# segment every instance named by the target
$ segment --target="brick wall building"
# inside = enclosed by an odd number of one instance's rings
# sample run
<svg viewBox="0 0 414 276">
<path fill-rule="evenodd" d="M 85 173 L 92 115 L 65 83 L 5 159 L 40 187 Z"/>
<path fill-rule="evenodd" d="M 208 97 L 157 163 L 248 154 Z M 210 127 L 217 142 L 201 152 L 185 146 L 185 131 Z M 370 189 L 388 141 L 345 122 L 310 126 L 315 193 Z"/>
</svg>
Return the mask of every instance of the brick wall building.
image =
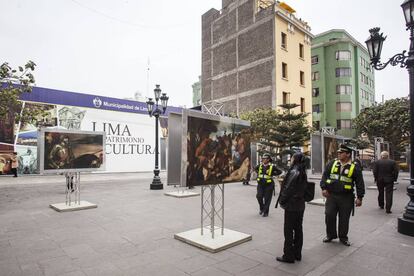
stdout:
<svg viewBox="0 0 414 276">
<path fill-rule="evenodd" d="M 294 16 L 295 11 L 285 3 L 271 0 L 222 0 L 222 10 L 211 9 L 202 16 L 202 103 L 209 103 L 213 101 L 218 101 L 224 103 L 224 112 L 237 114 L 260 107 L 270 107 L 275 109 L 286 100 L 292 103 L 302 104 L 301 110 L 311 112 L 311 80 L 310 45 L 312 36 L 308 24 Z"/>
</svg>

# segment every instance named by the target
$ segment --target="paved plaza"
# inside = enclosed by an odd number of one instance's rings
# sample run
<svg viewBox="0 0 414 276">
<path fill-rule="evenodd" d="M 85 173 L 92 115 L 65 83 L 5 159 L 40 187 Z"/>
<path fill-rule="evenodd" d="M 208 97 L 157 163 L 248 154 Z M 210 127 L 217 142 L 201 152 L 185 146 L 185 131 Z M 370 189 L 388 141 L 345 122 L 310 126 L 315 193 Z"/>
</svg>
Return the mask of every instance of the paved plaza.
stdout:
<svg viewBox="0 0 414 276">
<path fill-rule="evenodd" d="M 240 183 L 225 185 L 225 228 L 253 235 L 253 240 L 214 254 L 173 239 L 174 234 L 200 227 L 200 197 L 178 198 L 165 196 L 163 192 L 173 190 L 170 186 L 160 191 L 149 190 L 152 173 L 131 173 L 126 174 L 86 174 L 81 176 L 82 186 L 81 199 L 97 204 L 99 208 L 61 213 L 49 208 L 49 204 L 63 202 L 65 198 L 64 176 L 48 176 L 0 177 L 0 275 L 63 275 L 67 276 L 84 275 L 192 275 L 196 276 L 207 275 L 221 276 L 230 275 L 364 275 L 388 275 L 409 276 L 414 275 L 414 238 L 397 233 L 397 220 L 408 201 L 406 191 L 408 174 L 402 174 L 394 196 L 393 214 L 388 215 L 376 205 L 376 190 L 367 190 L 363 205 L 351 219 L 349 239 L 352 243 L 351 247 L 344 246 L 337 241 L 327 245 L 321 242 L 325 234 L 324 207 L 307 204 L 304 220 L 304 244 L 302 261 L 294 264 L 284 264 L 276 261 L 274 257 L 282 255 L 283 241 L 283 210 L 272 208 L 268 218 L 259 217 L 255 194 L 256 186 L 244 186 Z M 364 172 L 366 185 L 373 185 L 373 179 L 370 172 Z M 165 182 L 165 174 L 161 174 Z"/>
</svg>

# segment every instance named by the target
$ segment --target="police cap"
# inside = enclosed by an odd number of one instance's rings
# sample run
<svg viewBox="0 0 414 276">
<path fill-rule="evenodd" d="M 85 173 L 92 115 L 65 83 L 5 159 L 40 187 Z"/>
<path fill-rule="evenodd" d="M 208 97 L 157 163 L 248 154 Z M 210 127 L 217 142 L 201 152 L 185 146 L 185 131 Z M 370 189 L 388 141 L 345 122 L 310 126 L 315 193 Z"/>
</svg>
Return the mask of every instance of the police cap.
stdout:
<svg viewBox="0 0 414 276">
<path fill-rule="evenodd" d="M 269 153 L 265 153 L 262 155 L 262 159 L 266 158 L 270 160 L 268 161 L 272 161 L 271 155 Z"/>
<path fill-rule="evenodd" d="M 340 143 L 339 148 L 337 151 L 338 153 L 343 152 L 350 153 L 354 150 L 353 149 L 344 144 L 341 144 Z"/>
</svg>

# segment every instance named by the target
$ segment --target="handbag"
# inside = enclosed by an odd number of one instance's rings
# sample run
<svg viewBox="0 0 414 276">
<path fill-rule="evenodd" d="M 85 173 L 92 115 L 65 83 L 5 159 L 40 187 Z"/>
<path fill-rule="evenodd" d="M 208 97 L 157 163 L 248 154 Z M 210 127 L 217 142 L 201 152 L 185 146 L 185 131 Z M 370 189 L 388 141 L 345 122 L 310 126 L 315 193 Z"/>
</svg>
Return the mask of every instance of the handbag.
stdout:
<svg viewBox="0 0 414 276">
<path fill-rule="evenodd" d="M 313 182 L 307 182 L 304 195 L 304 200 L 307 202 L 309 202 L 313 200 L 314 199 L 315 189 L 315 183 Z"/>
</svg>

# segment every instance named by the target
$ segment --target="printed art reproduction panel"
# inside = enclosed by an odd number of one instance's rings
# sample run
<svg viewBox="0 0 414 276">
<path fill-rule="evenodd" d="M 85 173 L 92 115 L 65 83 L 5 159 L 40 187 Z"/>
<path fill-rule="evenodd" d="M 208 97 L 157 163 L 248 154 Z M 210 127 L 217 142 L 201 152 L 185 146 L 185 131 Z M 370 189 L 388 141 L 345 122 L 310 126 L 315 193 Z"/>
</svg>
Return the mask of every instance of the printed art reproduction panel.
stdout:
<svg viewBox="0 0 414 276">
<path fill-rule="evenodd" d="M 188 116 L 187 133 L 187 174 L 186 186 L 213 184 L 217 184 L 243 181 L 250 170 L 251 156 L 249 127 L 245 125 L 235 123 L 231 120 L 217 120 Z"/>
</svg>

